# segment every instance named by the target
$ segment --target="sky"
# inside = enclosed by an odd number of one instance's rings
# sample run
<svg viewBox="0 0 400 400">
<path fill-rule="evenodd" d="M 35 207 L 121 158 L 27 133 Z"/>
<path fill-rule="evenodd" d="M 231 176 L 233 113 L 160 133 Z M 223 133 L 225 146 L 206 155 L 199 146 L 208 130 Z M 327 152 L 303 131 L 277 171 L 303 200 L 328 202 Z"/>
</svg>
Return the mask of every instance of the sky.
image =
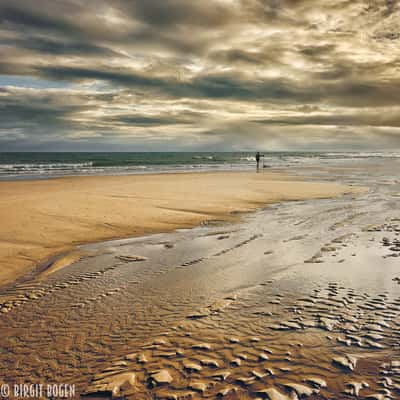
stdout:
<svg viewBox="0 0 400 400">
<path fill-rule="evenodd" d="M 0 0 L 0 151 L 228 151 L 260 149 L 265 151 L 294 150 L 361 150 L 400 150 L 400 4 L 395 0 L 201 0 Z"/>
</svg>

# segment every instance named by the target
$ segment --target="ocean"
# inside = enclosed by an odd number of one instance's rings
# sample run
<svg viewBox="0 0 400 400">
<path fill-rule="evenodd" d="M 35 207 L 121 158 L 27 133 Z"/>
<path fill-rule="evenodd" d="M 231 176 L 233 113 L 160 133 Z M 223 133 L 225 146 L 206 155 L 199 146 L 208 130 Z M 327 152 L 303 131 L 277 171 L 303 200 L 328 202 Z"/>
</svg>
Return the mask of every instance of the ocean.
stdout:
<svg viewBox="0 0 400 400">
<path fill-rule="evenodd" d="M 16 152 L 12 153 L 0 153 L 0 180 L 30 179 L 80 175 L 112 175 L 200 171 L 235 170 L 250 170 L 255 168 L 255 152 L 249 152 L 113 152 L 95 152 L 91 153 L 77 152 L 45 152 L 41 153 Z M 261 162 L 261 167 L 285 168 L 316 163 L 323 163 L 328 161 L 347 160 L 363 158 L 400 158 L 400 153 L 356 152 L 265 152 Z"/>
</svg>

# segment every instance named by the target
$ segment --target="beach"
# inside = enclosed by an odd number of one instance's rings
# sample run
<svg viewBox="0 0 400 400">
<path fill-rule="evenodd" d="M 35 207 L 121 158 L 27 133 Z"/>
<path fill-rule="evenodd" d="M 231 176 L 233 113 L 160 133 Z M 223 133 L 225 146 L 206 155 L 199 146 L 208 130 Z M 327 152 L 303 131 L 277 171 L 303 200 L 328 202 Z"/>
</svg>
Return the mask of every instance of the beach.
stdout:
<svg viewBox="0 0 400 400">
<path fill-rule="evenodd" d="M 400 267 L 400 182 L 397 176 L 399 160 L 364 159 L 307 164 L 279 173 L 212 173 L 109 177 L 77 177 L 38 181 L 4 182 L 0 185 L 3 217 L 7 197 L 9 216 L 19 216 L 19 222 L 7 228 L 16 240 L 26 228 L 32 229 L 19 245 L 28 242 L 43 246 L 43 260 L 54 254 L 45 268 L 33 271 L 34 265 L 21 267 L 20 272 L 31 270 L 24 278 L 0 291 L 0 371 L 3 383 L 62 383 L 74 387 L 77 397 L 87 398 L 160 399 L 261 399 L 280 400 L 395 399 L 400 397 Z M 40 215 L 32 226 L 26 215 Z"/>
<path fill-rule="evenodd" d="M 177 0 L 0 0 L 0 400 L 400 400 L 400 31 L 400 0 L 390 0 L 211 0 L 199 1 Z"/>
<path fill-rule="evenodd" d="M 281 200 L 297 200 L 335 196 L 354 189 L 334 184 L 301 182 L 298 178 L 291 178 L 283 174 L 243 172 L 190 173 L 118 176 L 75 177 L 41 180 L 0 182 L 0 269 L 0 285 L 12 282 L 45 263 L 58 254 L 71 250 L 74 245 L 109 239 L 143 235 L 158 232 L 168 232 L 179 228 L 192 227 L 210 220 L 225 220 L 234 218 L 235 213 L 247 212 Z"/>
</svg>

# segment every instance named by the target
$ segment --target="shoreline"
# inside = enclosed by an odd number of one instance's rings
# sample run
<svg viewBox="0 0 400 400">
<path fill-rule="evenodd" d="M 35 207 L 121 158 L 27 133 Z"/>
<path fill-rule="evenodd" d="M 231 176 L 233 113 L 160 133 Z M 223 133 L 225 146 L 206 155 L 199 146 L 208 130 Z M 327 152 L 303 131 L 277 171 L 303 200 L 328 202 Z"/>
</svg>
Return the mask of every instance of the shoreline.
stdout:
<svg viewBox="0 0 400 400">
<path fill-rule="evenodd" d="M 0 229 L 0 287 L 8 286 L 37 272 L 45 270 L 79 245 L 173 231 L 179 228 L 190 228 L 211 220 L 227 221 L 237 218 L 237 214 L 253 211 L 263 206 L 283 201 L 327 198 L 350 193 L 360 193 L 358 188 L 332 183 L 311 182 L 281 173 L 263 172 L 217 172 L 185 172 L 141 175 L 64 177 L 41 180 L 15 181 L 0 181 L 0 217 L 3 223 Z"/>
</svg>

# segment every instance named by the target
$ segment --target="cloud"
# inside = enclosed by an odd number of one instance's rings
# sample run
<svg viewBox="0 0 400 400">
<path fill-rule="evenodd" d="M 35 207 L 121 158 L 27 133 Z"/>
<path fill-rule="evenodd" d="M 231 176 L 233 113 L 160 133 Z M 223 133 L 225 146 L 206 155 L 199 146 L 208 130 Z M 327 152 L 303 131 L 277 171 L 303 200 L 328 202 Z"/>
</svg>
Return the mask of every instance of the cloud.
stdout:
<svg viewBox="0 0 400 400">
<path fill-rule="evenodd" d="M 0 5 L 0 82 L 6 82 L 0 90 L 0 145 L 2 149 L 36 148 L 45 143 L 48 149 L 74 149 L 83 146 L 88 149 L 126 148 L 128 142 L 135 148 L 230 149 L 264 146 L 273 148 L 364 147 L 399 147 L 399 74 L 400 6 L 395 0 L 364 1 L 360 0 L 207 0 L 201 2 L 189 2 L 185 0 L 88 0 L 84 2 L 43 0 L 28 2 L 21 0 L 3 0 Z"/>
</svg>

